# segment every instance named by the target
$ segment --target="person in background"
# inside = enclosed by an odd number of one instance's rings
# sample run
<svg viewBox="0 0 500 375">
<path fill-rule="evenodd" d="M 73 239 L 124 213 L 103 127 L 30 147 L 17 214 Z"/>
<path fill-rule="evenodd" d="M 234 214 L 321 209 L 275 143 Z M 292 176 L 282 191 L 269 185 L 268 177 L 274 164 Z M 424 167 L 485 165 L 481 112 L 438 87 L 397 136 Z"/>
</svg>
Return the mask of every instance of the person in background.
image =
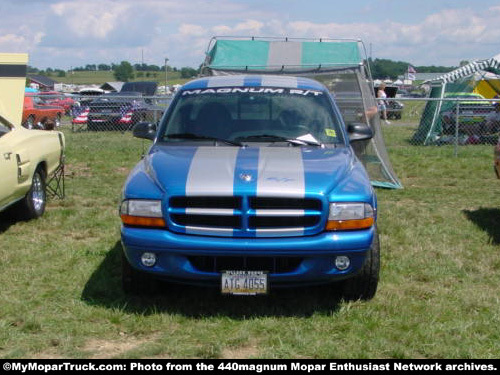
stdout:
<svg viewBox="0 0 500 375">
<path fill-rule="evenodd" d="M 381 83 L 377 90 L 378 106 L 379 111 L 382 113 L 384 119 L 386 124 L 390 124 L 390 123 L 387 118 L 387 109 L 386 100 L 387 96 L 385 92 L 386 83 Z"/>
</svg>

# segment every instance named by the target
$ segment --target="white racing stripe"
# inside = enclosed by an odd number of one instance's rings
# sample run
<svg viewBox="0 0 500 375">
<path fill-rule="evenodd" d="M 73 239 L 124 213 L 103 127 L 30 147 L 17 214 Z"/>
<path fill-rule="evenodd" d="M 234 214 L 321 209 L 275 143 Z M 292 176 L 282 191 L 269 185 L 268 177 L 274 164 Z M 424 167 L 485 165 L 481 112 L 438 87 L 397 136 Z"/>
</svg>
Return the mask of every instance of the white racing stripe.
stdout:
<svg viewBox="0 0 500 375">
<path fill-rule="evenodd" d="M 208 88 L 215 87 L 227 86 L 228 87 L 237 87 L 244 86 L 244 81 L 246 76 L 242 76 L 238 75 L 239 76 L 225 76 L 222 80 L 219 76 L 217 79 L 208 79 L 207 86 Z"/>
<path fill-rule="evenodd" d="M 305 181 L 303 160 L 301 148 L 284 148 L 264 147 L 260 149 L 259 156 L 257 191 L 257 196 L 293 197 L 300 198 L 305 197 Z"/>
<path fill-rule="evenodd" d="M 186 183 L 186 195 L 189 196 L 201 195 L 206 196 L 233 196 L 234 175 L 236 160 L 239 148 L 233 147 L 199 147 L 194 156 L 191 163 Z"/>
<path fill-rule="evenodd" d="M 280 148 L 266 147 L 260 149 L 259 158 L 257 189 L 257 196 L 266 196 L 298 198 L 303 198 L 305 195 L 305 181 L 303 160 L 301 148 L 292 148 L 288 149 Z M 257 237 L 272 237 L 278 235 L 285 235 L 294 236 L 303 235 L 304 228 L 284 228 L 280 229 L 259 229 L 255 232 Z"/>
</svg>

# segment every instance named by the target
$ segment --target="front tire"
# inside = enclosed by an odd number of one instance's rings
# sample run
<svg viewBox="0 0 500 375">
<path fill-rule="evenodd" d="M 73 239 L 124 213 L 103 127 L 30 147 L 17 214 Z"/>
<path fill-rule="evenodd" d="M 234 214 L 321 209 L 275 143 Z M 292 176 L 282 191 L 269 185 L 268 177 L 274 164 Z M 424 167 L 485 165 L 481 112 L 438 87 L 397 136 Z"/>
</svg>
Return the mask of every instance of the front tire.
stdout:
<svg viewBox="0 0 500 375">
<path fill-rule="evenodd" d="M 46 205 L 47 198 L 46 189 L 45 173 L 41 167 L 38 167 L 35 172 L 32 179 L 32 183 L 30 189 L 26 195 L 19 203 L 18 212 L 21 217 L 25 219 L 35 219 L 43 215 Z"/>
<path fill-rule="evenodd" d="M 61 126 L 61 117 L 62 119 L 61 113 L 58 113 L 55 118 L 55 127 L 58 128 Z"/>
<path fill-rule="evenodd" d="M 26 120 L 25 124 L 24 125 L 25 128 L 30 129 L 30 130 L 34 128 L 35 124 L 35 120 L 34 116 L 30 115 Z"/>
<path fill-rule="evenodd" d="M 366 256 L 365 261 L 360 271 L 353 277 L 344 281 L 342 287 L 342 296 L 346 301 L 367 300 L 372 299 L 376 293 L 378 284 L 380 267 L 380 249 L 379 236 L 375 227 L 374 238 Z"/>
</svg>

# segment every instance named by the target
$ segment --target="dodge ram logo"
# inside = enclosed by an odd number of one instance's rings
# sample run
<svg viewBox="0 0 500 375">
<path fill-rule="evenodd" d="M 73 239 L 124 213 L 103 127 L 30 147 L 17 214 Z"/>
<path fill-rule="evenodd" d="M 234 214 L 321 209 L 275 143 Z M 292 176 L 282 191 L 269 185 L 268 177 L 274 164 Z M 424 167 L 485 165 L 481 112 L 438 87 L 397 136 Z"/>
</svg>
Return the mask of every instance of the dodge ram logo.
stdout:
<svg viewBox="0 0 500 375">
<path fill-rule="evenodd" d="M 253 176 L 251 174 L 245 173 L 241 173 L 239 176 L 240 179 L 245 182 L 251 182 L 253 180 Z"/>
</svg>

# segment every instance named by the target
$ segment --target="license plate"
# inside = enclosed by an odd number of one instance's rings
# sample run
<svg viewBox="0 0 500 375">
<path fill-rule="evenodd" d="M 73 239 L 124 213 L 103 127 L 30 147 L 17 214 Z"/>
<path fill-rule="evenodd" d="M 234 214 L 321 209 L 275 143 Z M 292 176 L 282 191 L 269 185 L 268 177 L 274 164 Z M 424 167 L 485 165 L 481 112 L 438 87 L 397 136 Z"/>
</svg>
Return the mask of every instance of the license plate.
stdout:
<svg viewBox="0 0 500 375">
<path fill-rule="evenodd" d="M 221 286 L 221 290 L 222 294 L 241 295 L 252 295 L 267 294 L 268 286 L 267 273 L 260 271 L 225 271 L 222 273 Z"/>
</svg>

